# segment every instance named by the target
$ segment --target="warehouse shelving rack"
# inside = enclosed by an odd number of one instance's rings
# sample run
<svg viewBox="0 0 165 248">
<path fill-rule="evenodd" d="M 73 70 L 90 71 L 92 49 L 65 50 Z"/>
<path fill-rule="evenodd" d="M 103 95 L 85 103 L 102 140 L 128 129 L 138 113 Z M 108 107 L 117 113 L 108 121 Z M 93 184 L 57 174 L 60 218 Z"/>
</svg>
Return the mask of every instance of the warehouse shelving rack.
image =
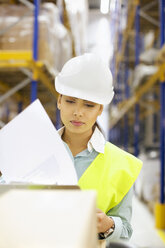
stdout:
<svg viewBox="0 0 165 248">
<path fill-rule="evenodd" d="M 121 125 L 124 119 L 124 132 L 127 131 L 124 135 L 124 148 L 128 151 L 128 123 L 134 121 L 134 154 L 137 156 L 139 152 L 139 139 L 140 121 L 148 115 L 153 114 L 159 110 L 161 110 L 160 115 L 161 128 L 160 139 L 160 156 L 161 166 L 160 189 L 160 203 L 156 204 L 156 210 L 155 214 L 156 218 L 156 227 L 163 229 L 165 229 L 165 194 L 164 189 L 165 181 L 165 172 L 164 168 L 165 164 L 165 93 L 165 63 L 158 66 L 157 72 L 151 76 L 141 85 L 136 89 L 132 95 L 128 94 L 129 77 L 127 77 L 129 68 L 132 65 L 132 57 L 135 62 L 136 66 L 139 62 L 140 32 L 139 28 L 141 19 L 146 20 L 150 24 L 155 26 L 158 30 L 160 26 L 160 33 L 161 47 L 165 42 L 165 0 L 155 1 L 150 1 L 142 0 L 140 1 L 128 1 L 129 12 L 127 18 L 127 25 L 121 36 L 117 25 L 116 44 L 114 58 L 112 67 L 114 78 L 114 83 L 119 95 L 114 101 L 115 109 L 114 113 L 111 110 L 110 127 L 110 139 L 115 137 L 116 132 L 120 132 Z M 158 85 L 158 81 L 160 84 L 160 104 L 152 100 L 153 110 L 147 110 L 141 114 L 140 111 L 143 96 L 152 90 L 154 86 Z M 122 91 L 118 91 L 119 80 L 122 72 L 121 67 L 124 63 L 125 74 L 124 83 L 125 98 L 121 97 Z M 133 31 L 134 30 L 135 55 L 130 58 L 130 55 L 127 50 L 130 45 L 130 37 Z M 153 10 L 157 6 L 160 10 L 160 21 L 155 18 Z M 121 10 L 116 8 L 116 12 L 120 11 Z M 124 0 L 122 1 L 122 4 L 126 4 Z M 147 25 L 143 25 L 144 30 L 145 29 Z"/>
<path fill-rule="evenodd" d="M 10 96 L 14 96 L 14 98 L 20 102 L 23 102 L 25 106 L 34 101 L 37 97 L 37 87 L 41 88 L 41 92 L 47 92 L 47 98 L 46 93 L 41 95 L 41 101 L 46 102 L 50 101 L 54 102 L 57 97 L 57 93 L 54 87 L 54 80 L 56 72 L 49 69 L 44 62 L 38 60 L 38 38 L 39 26 L 38 19 L 40 4 L 40 0 L 35 0 L 34 4 L 27 0 L 18 0 L 22 3 L 28 7 L 32 11 L 34 11 L 34 19 L 33 42 L 33 47 L 31 51 L 24 51 L 0 50 L 0 66 L 1 76 L 5 72 L 11 72 L 21 73 L 24 74 L 19 77 L 24 79 L 18 84 L 17 84 L 12 88 L 7 84 L 0 79 L 0 86 L 2 91 L 6 93 L 0 97 L 0 103 L 1 103 Z M 31 81 L 31 86 L 30 93 L 30 97 L 26 97 L 26 92 L 23 94 L 21 94 L 17 91 L 27 87 Z M 54 120 L 53 113 L 55 113 L 55 101 L 54 103 L 54 107 L 52 110 L 46 107 L 47 111 Z M 0 33 L 1 34 L 13 27 L 11 26 L 5 30 L 1 30 Z M 24 16 L 19 19 L 20 22 Z M 11 3 L 15 3 L 15 1 L 11 1 Z M 4 125 L 2 121 L 1 126 Z"/>
</svg>

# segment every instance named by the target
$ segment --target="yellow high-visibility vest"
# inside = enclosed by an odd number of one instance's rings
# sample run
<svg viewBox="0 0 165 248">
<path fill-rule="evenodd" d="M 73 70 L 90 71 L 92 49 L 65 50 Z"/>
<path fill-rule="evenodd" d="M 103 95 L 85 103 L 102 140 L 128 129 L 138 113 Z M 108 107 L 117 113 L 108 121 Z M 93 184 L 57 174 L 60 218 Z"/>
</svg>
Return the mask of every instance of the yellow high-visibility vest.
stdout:
<svg viewBox="0 0 165 248">
<path fill-rule="evenodd" d="M 132 186 L 139 174 L 142 166 L 142 161 L 138 159 L 129 153 L 122 150 L 116 146 L 108 142 L 107 142 L 105 146 L 104 153 L 100 153 L 94 160 L 80 178 L 78 183 L 81 189 L 85 190 L 88 189 L 92 189 L 97 191 L 97 207 L 106 213 L 112 208 L 119 204 L 123 198 L 125 196 Z"/>
</svg>

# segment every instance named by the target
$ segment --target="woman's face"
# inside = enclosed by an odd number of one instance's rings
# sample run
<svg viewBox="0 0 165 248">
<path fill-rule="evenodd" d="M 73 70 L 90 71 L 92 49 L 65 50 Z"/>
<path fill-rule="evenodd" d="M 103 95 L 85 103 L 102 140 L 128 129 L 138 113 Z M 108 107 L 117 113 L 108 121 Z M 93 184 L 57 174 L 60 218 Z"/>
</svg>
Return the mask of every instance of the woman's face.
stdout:
<svg viewBox="0 0 165 248">
<path fill-rule="evenodd" d="M 101 115 L 103 109 L 103 105 L 102 105 L 88 101 L 73 97 L 62 95 L 60 95 L 58 99 L 58 108 L 60 111 L 61 119 L 65 127 L 69 131 L 73 133 L 83 133 L 87 132 L 92 131 L 92 128 L 96 121 L 98 116 Z"/>
</svg>

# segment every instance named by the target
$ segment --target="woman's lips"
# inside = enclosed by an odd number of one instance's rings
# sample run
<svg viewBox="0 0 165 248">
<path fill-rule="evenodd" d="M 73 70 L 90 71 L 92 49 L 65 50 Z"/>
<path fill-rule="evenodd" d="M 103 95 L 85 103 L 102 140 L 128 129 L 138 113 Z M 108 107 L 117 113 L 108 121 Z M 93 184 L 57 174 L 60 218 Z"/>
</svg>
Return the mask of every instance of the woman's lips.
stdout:
<svg viewBox="0 0 165 248">
<path fill-rule="evenodd" d="M 75 126 L 82 126 L 84 123 L 83 122 L 75 121 L 71 121 L 71 123 Z"/>
</svg>

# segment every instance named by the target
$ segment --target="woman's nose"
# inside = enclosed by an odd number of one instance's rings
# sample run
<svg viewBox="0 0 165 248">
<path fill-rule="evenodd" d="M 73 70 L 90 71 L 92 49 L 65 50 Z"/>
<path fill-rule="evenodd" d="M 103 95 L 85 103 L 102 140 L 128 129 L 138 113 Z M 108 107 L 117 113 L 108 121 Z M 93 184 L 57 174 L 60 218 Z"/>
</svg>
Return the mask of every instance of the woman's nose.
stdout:
<svg viewBox="0 0 165 248">
<path fill-rule="evenodd" d="M 81 117 L 82 115 L 82 109 L 80 108 L 76 108 L 73 113 L 74 116 L 77 117 Z"/>
</svg>

